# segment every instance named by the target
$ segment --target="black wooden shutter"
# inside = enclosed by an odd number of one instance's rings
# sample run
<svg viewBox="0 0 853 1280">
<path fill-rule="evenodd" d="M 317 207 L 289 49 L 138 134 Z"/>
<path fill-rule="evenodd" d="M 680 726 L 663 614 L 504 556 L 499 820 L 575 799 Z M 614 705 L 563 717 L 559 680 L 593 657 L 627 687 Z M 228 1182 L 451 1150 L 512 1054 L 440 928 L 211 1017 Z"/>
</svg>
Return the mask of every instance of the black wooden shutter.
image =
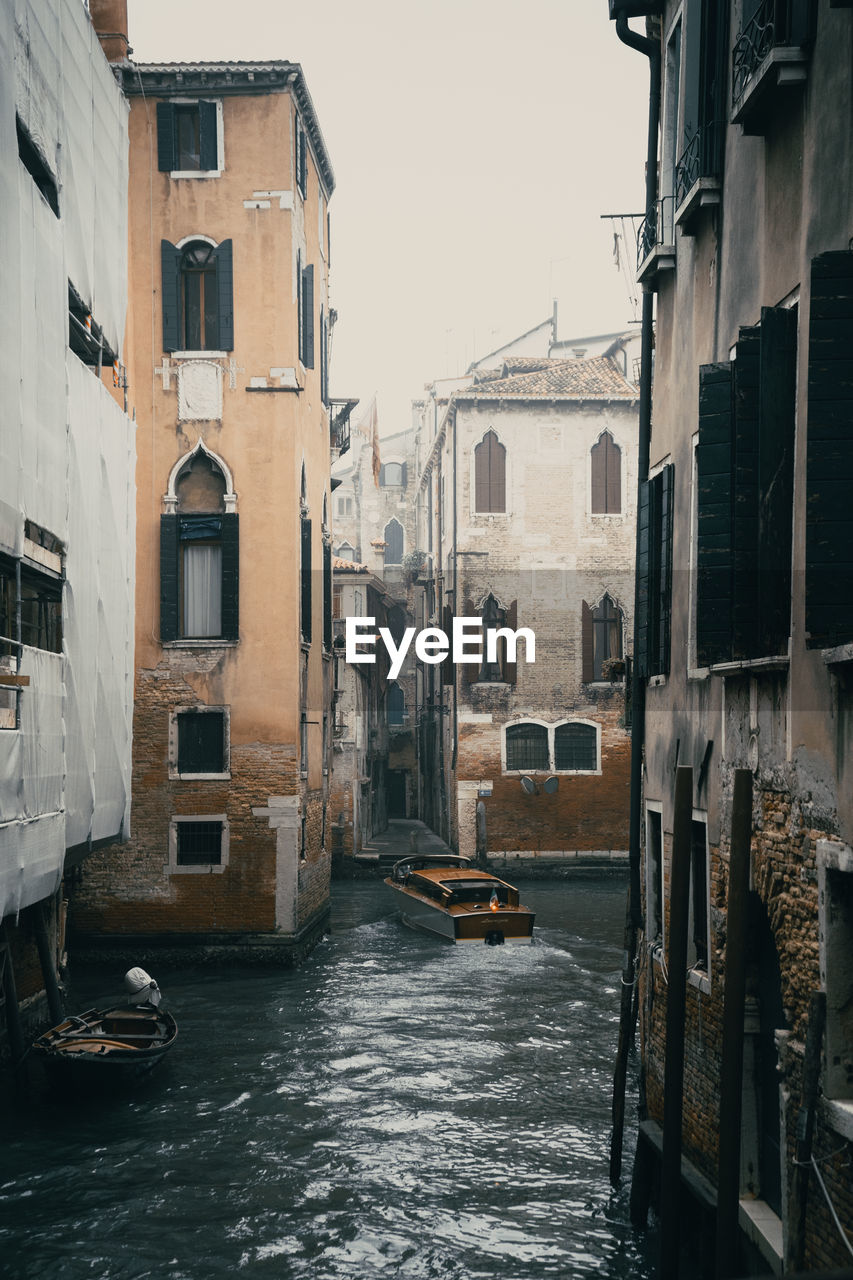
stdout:
<svg viewBox="0 0 853 1280">
<path fill-rule="evenodd" d="M 308 264 L 303 271 L 302 299 L 304 316 L 303 330 L 304 340 L 304 348 L 303 363 L 306 368 L 314 368 L 314 269 L 313 264 Z"/>
<path fill-rule="evenodd" d="M 164 238 L 161 242 L 161 291 L 163 338 L 163 351 L 170 352 L 182 349 L 180 333 L 180 274 L 181 252 Z"/>
<path fill-rule="evenodd" d="M 332 553 L 330 543 L 323 541 L 323 585 L 324 647 L 327 652 L 331 652 L 333 641 L 332 608 Z"/>
<path fill-rule="evenodd" d="M 636 577 L 637 575 L 637 631 L 638 643 L 635 658 L 636 677 L 646 678 L 649 674 L 650 562 L 650 484 L 647 480 L 641 484 L 638 497 L 638 544 Z"/>
<path fill-rule="evenodd" d="M 175 110 L 173 104 L 169 102 L 158 102 L 156 111 L 157 131 L 158 171 L 170 172 L 176 169 L 175 152 Z"/>
<path fill-rule="evenodd" d="M 301 251 L 297 251 L 296 270 L 297 338 L 297 346 L 298 358 L 303 364 L 304 342 L 304 335 L 302 293 L 303 278 L 302 274 Z"/>
<path fill-rule="evenodd" d="M 490 432 L 488 437 L 489 443 L 489 475 L 490 511 L 502 513 L 506 511 L 506 450 L 494 433 Z"/>
<path fill-rule="evenodd" d="M 403 488 L 407 488 L 407 464 L 405 461 L 402 463 L 401 474 L 401 484 Z"/>
<path fill-rule="evenodd" d="M 452 657 L 453 631 L 453 608 L 448 604 L 444 604 L 442 611 L 442 628 L 448 638 L 450 645 L 447 653 L 440 663 L 441 684 L 452 685 L 454 681 L 455 668 Z"/>
<path fill-rule="evenodd" d="M 385 485 L 385 464 L 380 464 L 379 473 L 379 483 L 380 487 Z"/>
<path fill-rule="evenodd" d="M 698 490 L 697 496 L 698 537 L 697 544 L 697 659 L 700 667 L 731 660 L 732 512 L 732 370 L 730 362 L 699 367 L 699 435 L 697 451 Z"/>
<path fill-rule="evenodd" d="M 596 514 L 607 512 L 606 455 L 605 446 L 606 436 L 602 436 L 592 448 L 590 452 L 591 484 L 591 513 Z"/>
<path fill-rule="evenodd" d="M 505 640 L 498 650 L 499 654 L 503 650 L 504 657 L 503 668 L 503 678 L 504 682 L 514 686 L 517 682 L 517 662 L 511 662 L 508 658 L 508 644 Z M 513 600 L 507 608 L 505 624 L 509 630 L 515 631 L 518 629 L 518 617 L 517 600 Z M 518 657 L 518 647 L 515 655 Z M 529 657 L 526 652 L 524 657 Z"/>
<path fill-rule="evenodd" d="M 239 639 L 239 516 L 235 513 L 222 515 L 221 522 L 222 569 L 222 615 L 221 622 L 223 638 L 235 641 Z"/>
<path fill-rule="evenodd" d="M 621 510 L 621 450 L 608 433 L 603 437 L 606 447 L 605 453 L 606 465 L 606 511 L 610 514 L 619 514 Z"/>
<path fill-rule="evenodd" d="M 218 319 L 219 323 L 218 346 L 222 351 L 232 351 L 234 346 L 233 272 L 233 242 L 229 239 L 222 242 L 213 253 L 216 263 L 216 275 L 218 302 Z"/>
<path fill-rule="evenodd" d="M 460 684 L 469 684 L 478 682 L 482 663 L 485 658 L 485 637 L 483 632 L 481 664 L 459 664 Z M 461 616 L 468 618 L 478 617 L 478 612 L 471 600 L 466 598 L 463 602 L 463 611 Z M 451 671 L 447 683 L 453 683 L 453 672 Z"/>
<path fill-rule="evenodd" d="M 760 327 L 740 328 L 733 370 L 734 427 L 733 432 L 732 547 L 732 639 L 731 656 L 735 661 L 758 657 L 758 566 L 757 562 L 759 494 L 759 385 L 761 334 Z"/>
<path fill-rule="evenodd" d="M 673 544 L 674 466 L 669 463 L 656 478 L 660 483 L 660 511 L 659 532 L 660 542 L 658 650 L 658 673 L 667 674 L 670 670 Z"/>
<path fill-rule="evenodd" d="M 179 598 L 178 580 L 179 562 L 179 516 L 171 515 L 161 515 L 160 540 L 160 640 L 165 643 L 178 640 L 178 620 Z"/>
<path fill-rule="evenodd" d="M 312 521 L 308 518 L 303 517 L 301 522 L 301 635 L 303 640 L 310 643 L 312 636 L 312 585 L 311 581 Z"/>
<path fill-rule="evenodd" d="M 582 605 L 581 631 L 582 653 L 582 682 L 587 683 L 594 681 L 594 632 L 592 611 L 587 603 L 583 600 Z"/>
<path fill-rule="evenodd" d="M 766 657 L 787 653 L 790 630 L 793 480 L 796 396 L 797 308 L 767 308 L 762 310 L 761 329 L 759 433 L 759 502 L 756 559 L 759 571 L 757 656 Z"/>
<path fill-rule="evenodd" d="M 200 170 L 205 171 L 218 170 L 217 106 L 215 102 L 201 100 L 199 104 L 200 134 Z"/>
<path fill-rule="evenodd" d="M 809 648 L 831 647 L 853 642 L 853 440 L 853 363 L 851 359 L 851 333 L 853 329 L 853 253 L 846 251 L 824 253 L 812 260 L 809 330 L 807 467 L 806 476 L 806 626 Z"/>
</svg>

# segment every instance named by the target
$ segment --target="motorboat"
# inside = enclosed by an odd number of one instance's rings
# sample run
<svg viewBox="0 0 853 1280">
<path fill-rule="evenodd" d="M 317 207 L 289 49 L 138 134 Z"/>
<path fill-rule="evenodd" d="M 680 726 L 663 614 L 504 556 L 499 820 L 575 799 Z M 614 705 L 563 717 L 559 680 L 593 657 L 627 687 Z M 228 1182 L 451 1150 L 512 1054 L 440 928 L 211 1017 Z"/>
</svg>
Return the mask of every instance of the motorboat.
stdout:
<svg viewBox="0 0 853 1280">
<path fill-rule="evenodd" d="M 160 992 L 156 982 L 141 968 L 133 968 L 124 976 L 128 995 L 124 1002 L 70 1016 L 35 1039 L 31 1049 L 43 1062 L 48 1073 L 56 1080 L 77 1085 L 131 1084 L 147 1076 L 160 1062 L 176 1041 L 178 1030 L 174 1017 L 167 1011 L 159 1008 Z"/>
<path fill-rule="evenodd" d="M 518 890 L 506 882 L 474 865 L 467 858 L 448 854 L 417 854 L 397 860 L 385 882 L 392 891 L 405 923 L 438 935 L 454 943 L 476 943 L 494 945 L 505 943 L 531 943 L 535 913 L 520 904 Z"/>
</svg>

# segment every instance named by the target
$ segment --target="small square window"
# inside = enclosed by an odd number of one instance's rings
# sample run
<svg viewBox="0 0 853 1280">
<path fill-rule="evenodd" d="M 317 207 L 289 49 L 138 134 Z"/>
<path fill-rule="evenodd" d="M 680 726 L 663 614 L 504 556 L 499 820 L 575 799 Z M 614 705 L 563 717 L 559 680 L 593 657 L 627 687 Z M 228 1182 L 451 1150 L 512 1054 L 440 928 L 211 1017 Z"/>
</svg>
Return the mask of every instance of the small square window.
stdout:
<svg viewBox="0 0 853 1280">
<path fill-rule="evenodd" d="M 195 773 L 209 773 L 220 774 L 224 772 L 224 714 L 220 712 L 204 712 L 184 712 L 178 716 L 178 770 L 180 774 Z"/>
<path fill-rule="evenodd" d="M 223 825 L 221 821 L 186 821 L 177 823 L 177 855 L 176 860 L 178 866 L 201 866 L 220 865 L 222 857 L 222 841 Z"/>
</svg>

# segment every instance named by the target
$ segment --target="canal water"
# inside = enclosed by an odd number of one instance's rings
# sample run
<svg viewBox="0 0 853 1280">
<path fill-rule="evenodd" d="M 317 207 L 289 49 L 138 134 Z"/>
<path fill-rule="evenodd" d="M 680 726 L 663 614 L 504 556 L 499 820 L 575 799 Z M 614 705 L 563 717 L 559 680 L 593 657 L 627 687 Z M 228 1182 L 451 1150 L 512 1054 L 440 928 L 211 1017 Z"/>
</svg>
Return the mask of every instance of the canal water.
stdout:
<svg viewBox="0 0 853 1280">
<path fill-rule="evenodd" d="M 332 933 L 298 971 L 202 970 L 155 973 L 181 1031 L 171 1056 L 133 1096 L 58 1100 L 38 1078 L 14 1103 L 0 1102 L 0 1273 L 5 1279 L 209 1280 L 240 1275 L 318 1280 L 533 1278 L 640 1280 L 652 1273 L 642 1245 L 628 1224 L 627 1188 L 613 1194 L 608 1181 L 611 1081 L 617 1031 L 625 885 L 614 881 L 539 882 L 522 886 L 522 901 L 537 910 L 533 947 L 456 947 L 406 929 L 378 881 L 335 884 Z M 119 993 L 122 975 L 102 970 L 76 975 L 74 1007 Z"/>
</svg>

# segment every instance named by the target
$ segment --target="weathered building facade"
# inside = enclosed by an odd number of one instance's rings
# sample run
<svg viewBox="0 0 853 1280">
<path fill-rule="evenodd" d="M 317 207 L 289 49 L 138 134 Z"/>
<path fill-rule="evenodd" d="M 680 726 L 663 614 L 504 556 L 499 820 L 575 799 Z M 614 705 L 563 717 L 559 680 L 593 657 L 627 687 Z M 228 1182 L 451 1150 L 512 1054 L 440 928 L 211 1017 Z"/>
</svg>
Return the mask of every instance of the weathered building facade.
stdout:
<svg viewBox="0 0 853 1280">
<path fill-rule="evenodd" d="M 853 457 L 850 340 L 853 317 L 853 9 L 838 3 L 621 4 L 611 0 L 611 15 L 656 14 L 639 45 L 660 72 L 660 179 L 640 236 L 638 276 L 658 296 L 649 467 L 641 502 L 643 618 L 636 668 L 645 681 L 643 935 L 639 969 L 643 1078 L 640 1159 L 658 1147 L 673 1089 L 666 1064 L 683 1039 L 684 1088 L 669 1139 L 681 1141 L 693 1193 L 711 1215 L 733 1213 L 741 1231 L 717 1233 L 718 1274 L 849 1267 L 853 1205 L 849 1171 L 853 1139 L 853 969 L 853 802 L 850 710 L 853 601 L 849 481 Z M 737 830 L 732 828 L 737 771 L 751 779 L 748 883 L 742 912 L 735 909 Z M 688 767 L 691 790 L 683 846 L 676 839 L 676 769 Z M 682 1028 L 667 1023 L 675 967 L 688 969 Z M 672 894 L 683 862 L 689 882 L 689 920 L 682 922 Z M 739 1137 L 739 1176 L 727 1178 L 725 1135 Z M 721 1085 L 725 1062 L 738 1065 L 737 1084 Z M 670 951 L 685 926 L 687 957 Z M 742 1007 L 735 1006 L 738 973 L 744 973 Z"/>
<path fill-rule="evenodd" d="M 0 429 L 0 921 L 0 951 L 5 1015 L 13 1056 L 21 1056 L 21 1036 L 43 1017 L 45 988 L 51 1016 L 61 1011 L 57 974 L 64 947 L 64 894 L 90 850 L 126 836 L 130 795 L 134 553 L 134 427 L 125 410 L 124 346 L 127 244 L 127 110 L 85 8 L 68 0 L 13 4 L 4 0 L 0 7 L 2 134 L 0 140 L 1 267 L 4 297 L 0 354 L 3 413 Z"/>
<path fill-rule="evenodd" d="M 163 943 L 292 960 L 313 944 L 327 917 L 330 861 L 327 812 L 332 675 L 330 465 L 328 202 L 334 187 L 331 165 L 300 66 L 287 61 L 117 67 L 130 107 L 131 358 L 136 380 L 138 467 L 134 800 L 129 841 L 94 860 L 74 901 L 73 922 L 78 942 L 123 949 Z"/>
<path fill-rule="evenodd" d="M 633 607 L 636 392 L 609 357 L 561 360 L 524 355 L 502 356 L 496 367 L 479 369 L 442 404 L 437 395 L 422 403 L 418 455 L 418 546 L 423 556 L 416 620 L 420 627 L 436 626 L 451 634 L 455 618 L 480 619 L 484 628 L 529 629 L 535 640 L 521 640 L 515 657 L 504 640 L 492 656 L 470 643 L 467 663 L 419 664 L 417 697 L 421 816 L 466 856 L 477 852 L 504 861 L 584 858 L 624 862 L 627 856 L 626 788 L 630 738 L 626 727 L 625 674 Z"/>
</svg>

